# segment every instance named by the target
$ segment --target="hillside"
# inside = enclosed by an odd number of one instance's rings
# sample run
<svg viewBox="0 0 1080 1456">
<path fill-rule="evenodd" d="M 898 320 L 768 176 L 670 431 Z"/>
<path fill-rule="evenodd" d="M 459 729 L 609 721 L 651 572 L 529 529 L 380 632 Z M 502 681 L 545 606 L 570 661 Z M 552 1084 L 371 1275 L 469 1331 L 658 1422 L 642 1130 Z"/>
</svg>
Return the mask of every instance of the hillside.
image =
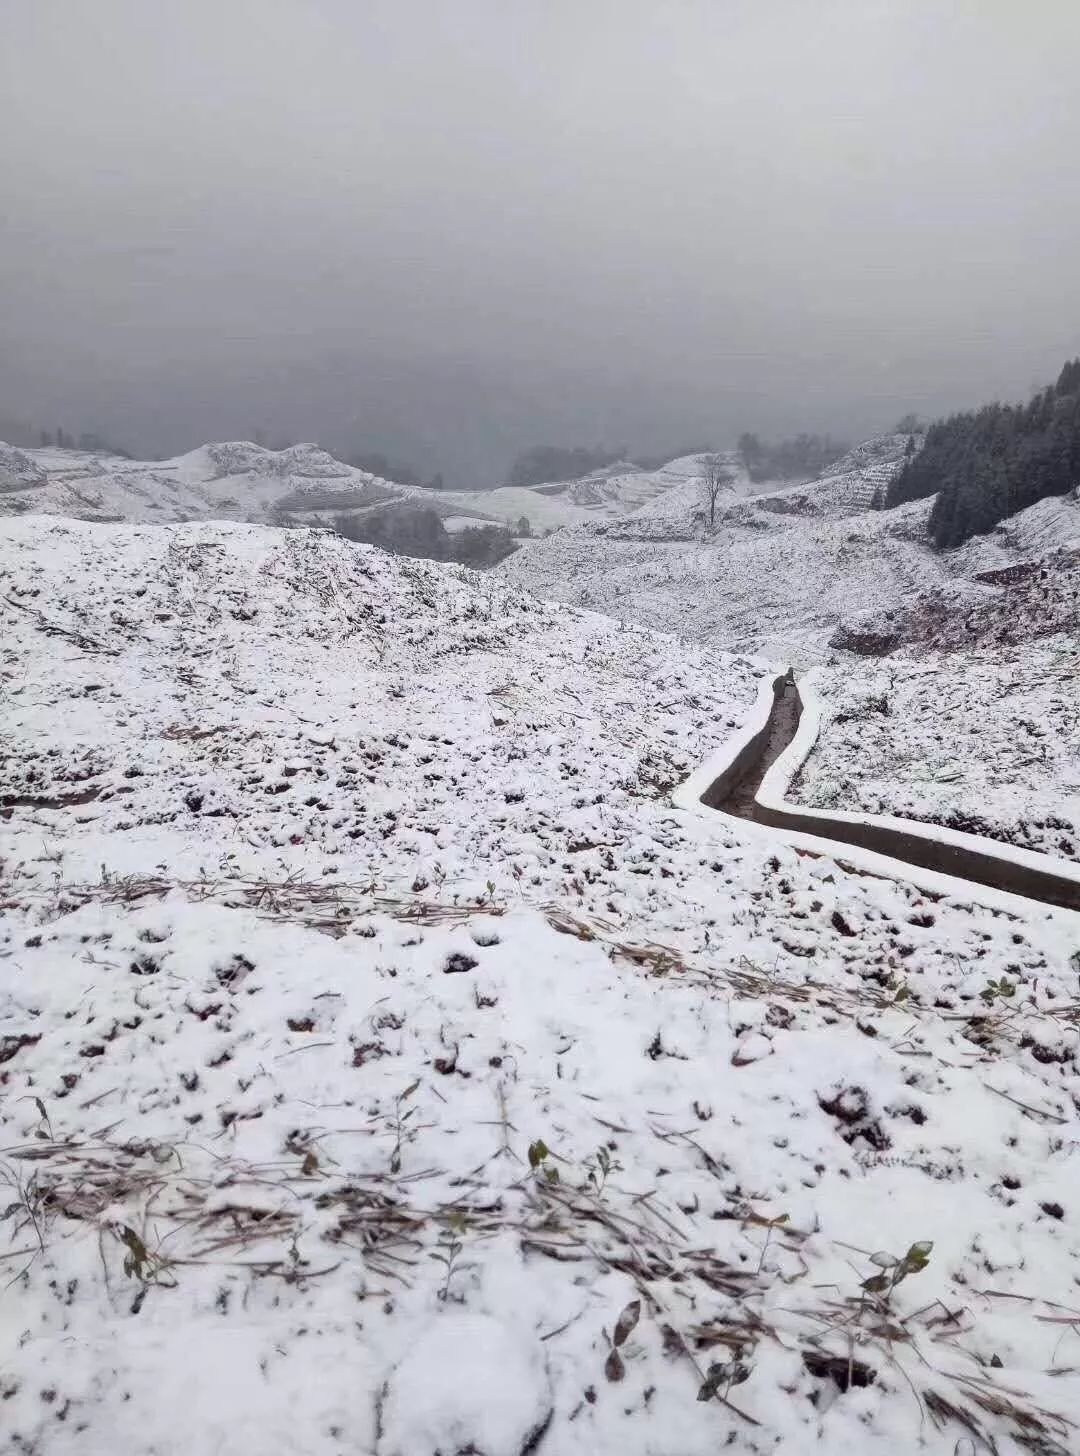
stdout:
<svg viewBox="0 0 1080 1456">
<path fill-rule="evenodd" d="M 445 493 L 472 509 L 483 510 L 514 525 L 524 515 L 535 533 L 580 525 L 588 522 L 614 520 L 651 509 L 667 512 L 675 500 L 680 510 L 696 506 L 701 472 L 701 455 L 691 455 L 674 459 L 658 469 L 647 471 L 622 461 L 578 479 L 525 487 L 505 487 L 483 492 L 449 492 Z M 749 489 L 744 472 L 740 472 L 731 493 L 741 493 Z"/>
<path fill-rule="evenodd" d="M 289 518 L 301 524 L 329 520 L 332 516 L 359 514 L 393 503 L 416 503 L 446 517 L 467 517 L 473 524 L 492 518 L 450 502 L 445 493 L 397 484 L 348 466 L 315 445 L 297 445 L 277 452 L 244 441 L 210 444 L 170 460 L 142 462 L 96 452 L 51 448 L 20 450 L 0 444 L 0 516 L 37 512 L 86 520 L 170 523 L 204 519 L 274 522 Z"/>
<path fill-rule="evenodd" d="M 882 663 L 853 665 L 842 658 L 819 670 L 814 686 L 827 705 L 822 729 L 795 787 L 796 800 L 814 806 L 892 815 L 940 824 L 1053 856 L 1080 862 L 1080 711 L 1075 684 L 1080 680 L 1079 613 L 1074 602 L 1070 631 L 1003 645 L 999 640 L 954 651 L 907 648 Z"/>
<path fill-rule="evenodd" d="M 798 796 L 807 804 L 898 815 L 937 823 L 1068 859 L 1080 859 L 1080 654 L 1080 511 L 1061 501 L 1043 501 L 995 532 L 1016 547 L 1043 544 L 1048 520 L 1076 532 L 1068 546 L 1002 566 L 998 560 L 1002 540 L 972 540 L 964 555 L 971 577 L 921 592 L 897 610 L 867 614 L 841 628 L 831 640 L 834 647 L 856 647 L 860 660 L 838 651 L 815 676 L 814 688 L 826 707 L 818 741 L 798 780 Z M 867 663 L 867 654 L 888 654 L 882 663 Z"/>
<path fill-rule="evenodd" d="M 843 617 L 873 602 L 884 608 L 947 576 L 947 566 L 930 556 L 919 540 L 927 508 L 921 504 L 888 513 L 827 517 L 775 509 L 776 496 L 749 499 L 725 509 L 714 532 L 706 538 L 684 517 L 634 516 L 624 523 L 573 530 L 526 546 L 498 568 L 505 577 L 540 594 L 740 651 L 758 652 L 775 660 L 811 661 L 820 656 L 835 625 Z"/>
<path fill-rule="evenodd" d="M 392 504 L 434 510 L 450 530 L 494 522 L 517 528 L 523 516 L 535 535 L 584 524 L 657 516 L 666 522 L 690 521 L 700 508 L 701 455 L 682 456 L 655 470 L 642 470 L 628 462 L 617 462 L 578 479 L 483 491 L 439 491 L 395 482 L 345 464 L 315 445 L 297 445 L 277 452 L 245 441 L 209 444 L 173 459 L 143 462 L 93 451 L 51 447 L 29 450 L 0 444 L 0 516 L 37 512 L 88 520 L 163 523 L 221 519 L 308 524 L 327 523 L 336 516 L 361 516 Z M 729 503 L 751 494 L 773 503 L 765 508 L 806 513 L 865 504 L 893 468 L 893 442 L 907 437 L 883 437 L 845 456 L 822 481 L 776 488 L 751 485 L 738 458 L 728 453 L 734 480 L 722 499 Z"/>
<path fill-rule="evenodd" d="M 1080 358 L 1065 363 L 1055 384 L 1039 392 L 1025 405 L 1003 405 L 997 402 L 939 420 L 928 428 L 923 447 L 888 484 L 888 505 L 934 497 L 927 528 L 935 545 L 950 550 L 991 529 L 1006 518 L 1045 499 L 1068 494 L 1080 485 Z"/>
<path fill-rule="evenodd" d="M 721 508 L 715 532 L 705 534 L 694 516 L 697 494 L 673 490 L 664 502 L 613 522 L 599 523 L 528 544 L 498 568 L 505 577 L 541 594 L 733 649 L 805 665 L 823 658 L 831 640 L 847 646 L 886 619 L 886 636 L 900 640 L 893 628 L 911 612 L 949 613 L 926 605 L 937 593 L 942 601 L 995 599 L 983 573 L 1040 557 L 1061 544 L 1080 537 L 1080 496 L 1040 501 L 956 552 L 937 553 L 926 540 L 931 501 L 918 501 L 889 510 L 865 509 L 865 504 L 900 467 L 907 436 L 881 436 L 851 452 L 821 480 L 737 498 Z M 840 625 L 851 628 L 845 638 L 834 637 Z"/>
<path fill-rule="evenodd" d="M 298 524 L 326 522 L 339 515 L 361 515 L 395 503 L 434 510 L 450 530 L 494 521 L 516 527 L 524 516 L 535 534 L 592 521 L 622 518 L 651 505 L 661 508 L 670 495 L 683 507 L 696 502 L 701 457 L 688 455 L 651 472 L 621 461 L 581 478 L 529 487 L 505 487 L 488 491 L 438 491 L 391 481 L 344 464 L 316 445 L 298 445 L 279 451 L 240 441 L 206 445 L 171 460 L 141 462 L 95 452 L 51 447 L 24 451 L 0 443 L 0 517 L 35 512 L 89 520 L 169 523 L 203 519 L 227 519 L 275 523 L 289 517 Z M 744 474 L 731 493 L 748 490 Z"/>
<path fill-rule="evenodd" d="M 4 624 L 0 959 L 4 1246 L 14 1318 L 0 1334 L 0 1391 L 12 1451 L 297 1456 L 661 1452 L 803 1456 L 827 1448 L 914 1451 L 924 1439 L 1066 1456 L 1080 1412 L 1058 1310 L 1076 1272 L 1071 1148 L 1075 917 L 869 875 L 672 801 L 672 788 L 746 721 L 768 672 L 762 664 L 539 601 L 499 578 L 385 556 L 325 534 L 236 524 L 106 525 L 26 515 L 0 532 L 0 609 Z M 1007 1016 L 983 1004 L 989 981 L 1014 986 Z"/>
</svg>

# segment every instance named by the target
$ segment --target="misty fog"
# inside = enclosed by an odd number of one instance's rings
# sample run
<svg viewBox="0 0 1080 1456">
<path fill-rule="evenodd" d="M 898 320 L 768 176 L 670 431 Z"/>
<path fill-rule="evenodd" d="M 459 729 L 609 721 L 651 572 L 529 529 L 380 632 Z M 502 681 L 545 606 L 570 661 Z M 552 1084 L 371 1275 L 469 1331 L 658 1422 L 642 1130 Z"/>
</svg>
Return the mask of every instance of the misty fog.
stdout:
<svg viewBox="0 0 1080 1456">
<path fill-rule="evenodd" d="M 503 0 L 197 0 L 149 5 L 143 0 L 3 0 L 0 64 L 0 437 L 19 428 L 98 429 L 144 454 L 170 454 L 209 440 L 264 435 L 388 452 L 459 485 L 496 483 L 517 451 L 539 442 L 604 443 L 653 452 L 694 439 L 730 445 L 740 431 L 828 430 L 853 439 L 912 410 L 928 415 L 993 396 L 1019 397 L 1052 374 L 1075 342 L 1080 201 L 1074 186 L 1080 10 L 1066 0 L 941 4 L 939 0 L 553 0 L 508 4 Z"/>
</svg>

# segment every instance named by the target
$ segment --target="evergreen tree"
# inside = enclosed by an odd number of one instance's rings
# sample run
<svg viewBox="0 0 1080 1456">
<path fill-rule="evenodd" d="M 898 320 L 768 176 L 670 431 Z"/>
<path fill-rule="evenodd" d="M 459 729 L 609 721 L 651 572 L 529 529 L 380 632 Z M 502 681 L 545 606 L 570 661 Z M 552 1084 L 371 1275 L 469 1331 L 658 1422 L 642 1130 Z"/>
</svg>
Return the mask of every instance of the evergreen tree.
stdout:
<svg viewBox="0 0 1080 1456">
<path fill-rule="evenodd" d="M 905 463 L 888 487 L 885 503 L 888 507 L 936 495 L 929 519 L 930 535 L 937 546 L 949 549 L 992 529 L 998 522 L 1047 496 L 1066 493 L 1080 482 L 1080 359 L 1065 364 L 1055 385 L 1035 395 L 1026 405 L 987 404 L 978 410 L 954 415 L 930 425 L 922 452 L 905 449 Z"/>
</svg>

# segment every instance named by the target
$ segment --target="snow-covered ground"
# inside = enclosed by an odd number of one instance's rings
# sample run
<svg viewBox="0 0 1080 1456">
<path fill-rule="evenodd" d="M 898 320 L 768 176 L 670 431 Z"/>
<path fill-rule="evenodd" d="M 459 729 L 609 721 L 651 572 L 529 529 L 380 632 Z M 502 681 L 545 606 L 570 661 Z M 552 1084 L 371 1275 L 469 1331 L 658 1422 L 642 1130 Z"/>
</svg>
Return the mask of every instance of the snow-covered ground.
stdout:
<svg viewBox="0 0 1080 1456">
<path fill-rule="evenodd" d="M 1072 1289 L 1077 1271 L 1075 915 L 932 893 L 794 850 L 714 814 L 672 807 L 671 788 L 746 721 L 769 673 L 762 664 L 538 601 L 499 579 L 389 557 L 324 535 L 236 525 L 108 526 L 24 516 L 0 537 L 4 696 L 0 1073 L 7 1278 L 0 1350 L 5 1440 L 11 1451 L 415 1456 L 598 1452 L 663 1453 L 962 1450 L 1071 1452 L 1080 1417 Z"/>
<path fill-rule="evenodd" d="M 281 451 L 239 441 L 206 445 L 173 459 L 145 462 L 90 451 L 54 448 L 19 449 L 0 443 L 0 516 L 37 512 L 89 520 L 170 523 L 204 519 L 229 519 L 276 523 L 287 517 L 304 525 L 327 521 L 336 515 L 361 513 L 396 501 L 432 509 L 457 528 L 495 521 L 516 527 L 523 516 L 534 533 L 628 516 L 644 508 L 666 509 L 669 496 L 682 511 L 697 502 L 702 457 L 689 455 L 647 472 L 624 461 L 576 480 L 484 491 L 438 491 L 395 483 L 345 464 L 316 445 L 295 445 Z M 744 474 L 737 471 L 730 497 L 749 489 Z"/>
<path fill-rule="evenodd" d="M 896 815 L 946 825 L 1064 858 L 1080 861 L 1080 642 L 1075 635 L 1060 635 L 1022 644 L 898 658 L 872 664 L 836 662 L 820 670 L 814 686 L 829 705 L 816 746 L 795 783 L 793 798 L 808 805 Z"/>
<path fill-rule="evenodd" d="M 900 610 L 870 614 L 851 627 L 858 641 L 894 650 L 879 662 L 836 652 L 817 675 L 815 690 L 827 704 L 818 740 L 794 788 L 805 804 L 908 817 L 946 825 L 1053 855 L 1080 860 L 1080 535 L 1067 539 L 1078 526 L 1075 500 L 1045 501 L 1009 521 L 1006 530 L 974 541 L 951 558 L 974 574 L 914 595 Z M 1056 550 L 1010 563 L 1002 555 L 1008 541 L 1014 552 L 1045 543 L 1048 518 L 1057 522 Z M 844 632 L 834 642 L 851 640 Z"/>
</svg>

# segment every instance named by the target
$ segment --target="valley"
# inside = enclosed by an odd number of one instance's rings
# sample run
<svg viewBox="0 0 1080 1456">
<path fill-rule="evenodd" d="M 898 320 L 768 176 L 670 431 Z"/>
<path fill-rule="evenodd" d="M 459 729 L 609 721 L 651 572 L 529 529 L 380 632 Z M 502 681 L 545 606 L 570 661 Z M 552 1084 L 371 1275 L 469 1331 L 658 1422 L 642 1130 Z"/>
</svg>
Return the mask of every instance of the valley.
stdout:
<svg viewBox="0 0 1080 1456">
<path fill-rule="evenodd" d="M 1080 7 L 846 1 L 652 4 L 56 1 L 3 7 L 0 401 L 0 1456 L 1079 1456 L 1080 1436 L 1080 302 L 1077 292 Z"/>
<path fill-rule="evenodd" d="M 161 467 L 47 459 L 0 532 L 0 611 L 4 624 L 0 815 L 4 1228 L 21 1310 L 0 1371 L 15 1450 L 162 1449 L 199 1388 L 198 1443 L 241 1442 L 271 1452 L 468 1450 L 501 1453 L 671 1449 L 809 1453 L 822 1441 L 913 1450 L 924 1430 L 1065 1456 L 1080 1420 L 1059 1338 L 1076 1262 L 1068 1129 L 1075 1119 L 1078 912 L 710 809 L 700 797 L 760 729 L 778 669 L 791 659 L 820 712 L 816 741 L 786 792 L 789 805 L 950 825 L 1075 867 L 1078 786 L 1072 500 L 1044 502 L 944 561 L 922 542 L 926 505 L 867 508 L 894 464 L 896 441 L 872 443 L 823 480 L 757 491 L 734 480 L 712 533 L 703 528 L 693 456 L 660 473 L 665 489 L 605 520 L 559 528 L 487 573 L 390 554 L 327 530 L 341 490 L 377 494 L 307 448 L 279 464 L 221 445 Z M 482 1395 L 494 1359 L 507 1379 L 497 1403 Z M 1053 543 L 1043 567 L 1022 566 L 1026 545 Z M 290 491 L 290 528 L 265 522 Z"/>
</svg>

